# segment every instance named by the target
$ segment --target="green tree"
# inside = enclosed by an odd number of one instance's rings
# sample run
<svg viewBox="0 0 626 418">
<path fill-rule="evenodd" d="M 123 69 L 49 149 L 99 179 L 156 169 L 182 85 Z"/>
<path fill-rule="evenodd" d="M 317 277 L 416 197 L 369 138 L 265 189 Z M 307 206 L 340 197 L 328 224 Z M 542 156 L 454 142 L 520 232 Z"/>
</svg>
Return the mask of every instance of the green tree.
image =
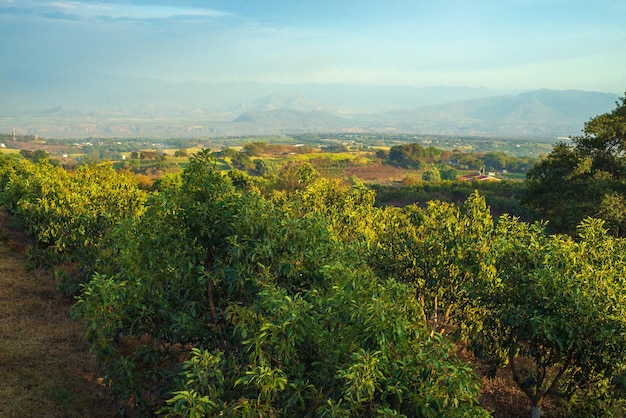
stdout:
<svg viewBox="0 0 626 418">
<path fill-rule="evenodd" d="M 438 168 L 437 167 L 433 167 L 428 170 L 424 171 L 422 178 L 423 181 L 434 182 L 440 182 L 442 178 L 441 179 L 441 174 Z"/>
<path fill-rule="evenodd" d="M 232 148 L 225 148 L 217 153 L 217 157 L 218 156 L 221 158 L 234 158 L 238 153 L 238 151 Z"/>
<path fill-rule="evenodd" d="M 255 164 L 246 153 L 242 152 L 238 152 L 231 157 L 231 164 L 233 168 L 241 170 L 255 170 Z"/>
<path fill-rule="evenodd" d="M 471 153 L 464 153 L 459 155 L 457 159 L 457 163 L 460 167 L 464 167 L 468 169 L 472 169 L 477 170 L 482 168 L 484 164 L 482 160 L 475 155 Z"/>
<path fill-rule="evenodd" d="M 622 98 L 613 111 L 593 117 L 585 124 L 584 135 L 572 138 L 572 144 L 562 143 L 555 145 L 552 152 L 544 159 L 538 162 L 527 174 L 529 184 L 522 200 L 541 217 L 550 221 L 550 225 L 554 230 L 574 235 L 576 227 L 586 216 L 605 217 L 614 234 L 621 234 L 626 230 L 622 221 L 624 217 L 613 210 L 607 211 L 606 202 L 623 199 L 626 188 L 626 141 L 626 99 Z"/>
<path fill-rule="evenodd" d="M 612 233 L 616 236 L 622 236 L 626 235 L 626 196 L 623 195 L 616 192 L 609 192 L 604 194 L 596 213 L 600 219 L 605 220 L 607 226 Z"/>
<path fill-rule="evenodd" d="M 580 225 L 578 242 L 565 235 L 545 235 L 541 225 L 528 225 L 504 216 L 499 221 L 493 247 L 498 275 L 481 299 L 485 312 L 482 328 L 473 335 L 476 353 L 490 363 L 492 372 L 505 365 L 511 370 L 514 381 L 530 400 L 533 409 L 532 418 L 538 418 L 547 398 L 568 399 L 577 392 L 584 395 L 595 388 L 603 388 L 603 395 L 608 399 L 622 391 L 620 377 L 624 371 L 626 356 L 626 342 L 623 337 L 626 330 L 626 298 L 623 291 L 626 263 L 623 241 L 607 235 L 602 220 L 587 219 Z M 602 410 L 590 411 L 596 416 L 606 414 Z"/>
<path fill-rule="evenodd" d="M 139 159 L 142 160 L 156 160 L 159 158 L 158 153 L 156 150 L 142 150 L 139 154 Z"/>
<path fill-rule="evenodd" d="M 21 155 L 25 158 L 35 163 L 37 163 L 43 160 L 45 160 L 49 158 L 49 153 L 44 150 L 38 150 L 32 151 L 24 149 L 23 149 L 18 153 Z"/>
<path fill-rule="evenodd" d="M 357 180 L 352 184 L 347 184 L 335 179 L 318 178 L 314 180 L 304 188 L 297 191 L 286 200 L 284 209 L 295 216 L 302 217 L 314 214 L 323 217 L 328 223 L 328 230 L 341 241 L 350 243 L 364 251 L 364 247 L 369 247 L 369 241 L 373 235 L 373 229 L 378 219 L 377 212 L 374 207 L 375 198 L 374 193 L 366 188 L 364 184 Z"/>
<path fill-rule="evenodd" d="M 188 156 L 188 152 L 187 149 L 182 148 L 184 149 L 180 149 L 176 151 L 175 150 L 174 157 L 186 157 Z"/>
<path fill-rule="evenodd" d="M 592 171 L 597 170 L 606 171 L 620 178 L 626 175 L 625 169 L 626 149 L 626 97 L 622 97 L 616 104 L 616 108 L 610 112 L 593 117 L 585 124 L 584 131 L 584 135 L 572 138 L 576 147 L 582 154 L 593 158 L 593 162 Z"/>
<path fill-rule="evenodd" d="M 256 159 L 254 160 L 253 160 L 255 167 L 256 173 L 261 176 L 271 176 L 275 174 L 276 170 L 276 169 L 275 165 L 271 163 L 266 160 L 260 159 Z"/>
<path fill-rule="evenodd" d="M 389 159 L 389 154 L 390 154 L 389 150 L 382 149 L 378 149 L 375 154 L 376 158 L 377 158 L 384 161 L 388 159 Z"/>
<path fill-rule="evenodd" d="M 277 183 L 275 187 L 278 190 L 283 190 L 287 192 L 291 192 L 305 187 L 319 177 L 319 175 L 311 163 L 307 162 L 290 162 L 284 166 L 283 166 L 278 175 Z"/>
<path fill-rule="evenodd" d="M 39 257 L 44 256 L 46 264 L 68 263 L 77 265 L 76 275 L 67 279 L 63 285 L 69 293 L 75 293 L 78 289 L 78 283 L 84 280 L 91 271 L 99 253 L 99 249 L 107 232 L 124 218 L 138 215 L 143 209 L 145 193 L 139 190 L 133 178 L 116 172 L 110 165 L 106 164 L 82 166 L 69 174 L 61 168 L 52 168 L 45 160 L 33 167 L 35 172 L 28 173 L 26 177 L 15 182 L 7 191 L 17 187 L 22 189 L 21 195 L 15 205 L 15 212 L 23 221 L 28 233 L 34 237 L 37 243 L 30 254 Z M 43 250 L 42 255 L 35 250 Z"/>
<path fill-rule="evenodd" d="M 254 142 L 252 143 L 248 143 L 243 146 L 245 150 L 247 155 L 251 157 L 260 156 L 264 154 L 269 145 L 268 143 L 264 142 Z"/>
<path fill-rule="evenodd" d="M 393 279 L 412 284 L 424 310 L 423 319 L 433 331 L 442 333 L 459 330 L 463 322 L 476 319 L 474 314 L 477 290 L 490 281 L 494 274 L 490 246 L 493 230 L 493 221 L 483 198 L 475 191 L 461 207 L 433 200 L 423 209 L 415 205 L 401 209 L 389 208 L 378 225 L 380 229 L 371 262 L 379 276 Z"/>
<path fill-rule="evenodd" d="M 509 159 L 505 153 L 501 152 L 487 152 L 482 158 L 484 165 L 488 171 L 500 171 L 507 168 Z"/>
<path fill-rule="evenodd" d="M 389 151 L 389 160 L 393 163 L 404 167 L 418 169 L 421 167 L 426 157 L 426 151 L 421 145 L 414 143 L 407 144 L 392 146 Z"/>
<path fill-rule="evenodd" d="M 429 147 L 425 149 L 425 154 L 426 162 L 433 163 L 437 163 L 441 162 L 443 151 L 443 150 L 437 148 L 432 146 L 429 146 Z"/>
<path fill-rule="evenodd" d="M 440 169 L 441 176 L 441 180 L 456 180 L 458 176 L 458 172 L 455 168 L 451 167 L 444 167 L 446 168 Z"/>
</svg>

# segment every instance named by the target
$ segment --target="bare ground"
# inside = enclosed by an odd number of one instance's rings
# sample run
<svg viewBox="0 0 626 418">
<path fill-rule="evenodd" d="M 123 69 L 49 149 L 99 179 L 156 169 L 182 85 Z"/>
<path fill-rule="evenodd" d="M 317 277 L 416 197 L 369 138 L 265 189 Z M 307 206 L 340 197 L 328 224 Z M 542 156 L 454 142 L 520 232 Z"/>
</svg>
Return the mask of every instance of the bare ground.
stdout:
<svg viewBox="0 0 626 418">
<path fill-rule="evenodd" d="M 385 185 L 401 181 L 412 171 L 409 170 L 388 165 L 365 165 L 367 166 L 350 167 L 344 174 L 345 177 L 356 176 L 366 183 L 375 183 Z"/>
<path fill-rule="evenodd" d="M 87 343 L 82 339 L 83 327 L 79 321 L 71 317 L 69 313 L 72 300 L 57 291 L 50 273 L 42 271 L 26 272 L 22 255 L 29 242 L 7 214 L 0 212 L 0 417 L 112 417 L 117 416 L 118 409 L 114 400 L 98 376 L 96 360 L 89 352 Z"/>
</svg>

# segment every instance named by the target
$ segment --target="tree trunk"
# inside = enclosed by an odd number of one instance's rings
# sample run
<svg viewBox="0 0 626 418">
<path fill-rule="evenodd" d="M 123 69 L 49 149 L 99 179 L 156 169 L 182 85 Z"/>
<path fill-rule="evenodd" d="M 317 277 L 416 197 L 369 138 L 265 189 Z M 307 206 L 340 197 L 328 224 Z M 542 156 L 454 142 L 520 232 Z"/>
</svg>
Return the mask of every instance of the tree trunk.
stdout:
<svg viewBox="0 0 626 418">
<path fill-rule="evenodd" d="M 208 299 L 209 307 L 213 321 L 216 325 L 217 323 L 217 314 L 214 302 L 213 292 L 213 288 L 211 280 L 211 278 L 208 278 L 207 283 L 207 287 Z"/>
<path fill-rule="evenodd" d="M 532 418 L 540 418 L 542 414 L 541 407 L 542 406 L 533 406 L 532 409 Z"/>
</svg>

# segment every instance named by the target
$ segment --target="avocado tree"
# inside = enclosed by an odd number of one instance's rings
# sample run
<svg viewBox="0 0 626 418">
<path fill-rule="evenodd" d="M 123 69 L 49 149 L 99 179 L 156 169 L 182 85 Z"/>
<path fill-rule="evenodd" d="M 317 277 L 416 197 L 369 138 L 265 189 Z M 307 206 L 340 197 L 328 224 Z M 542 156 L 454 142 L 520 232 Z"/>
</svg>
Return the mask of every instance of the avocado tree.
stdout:
<svg viewBox="0 0 626 418">
<path fill-rule="evenodd" d="M 494 274 L 491 258 L 490 242 L 493 234 L 493 220 L 483 197 L 474 192 L 462 206 L 431 200 L 424 209 L 414 205 L 400 209 L 388 208 L 384 217 L 380 220 L 378 237 L 372 251 L 371 264 L 380 276 L 391 278 L 413 285 L 424 309 L 423 318 L 433 331 L 443 333 L 459 327 L 464 322 L 459 319 L 473 317 L 477 289 Z"/>
<path fill-rule="evenodd" d="M 623 291 L 626 270 L 625 241 L 608 236 L 601 220 L 588 219 L 580 224 L 578 241 L 564 235 L 545 235 L 541 224 L 529 225 L 504 216 L 499 222 L 492 244 L 498 275 L 480 298 L 485 309 L 482 328 L 474 334 L 473 341 L 476 353 L 490 364 L 492 374 L 499 368 L 507 366 L 510 370 L 514 381 L 530 400 L 533 418 L 540 417 L 542 407 L 548 398 L 569 399 L 575 394 L 586 394 L 593 388 L 604 388 L 602 395 L 606 398 L 619 394 L 621 375 L 626 364 L 626 296 Z M 594 415 L 603 415 L 603 411 L 587 411 Z"/>
<path fill-rule="evenodd" d="M 319 178 L 311 181 L 307 186 L 295 192 L 283 201 L 283 210 L 296 216 L 301 217 L 316 215 L 322 216 L 328 223 L 328 228 L 339 240 L 353 244 L 359 243 L 367 246 L 367 242 L 371 239 L 375 225 L 378 220 L 378 211 L 374 206 L 375 196 L 373 191 L 367 189 L 364 184 L 357 179 L 350 184 L 336 179 Z"/>
<path fill-rule="evenodd" d="M 136 215 L 142 211 L 145 193 L 139 189 L 133 178 L 116 172 L 109 164 L 80 166 L 77 170 L 68 173 L 63 168 L 51 167 L 45 160 L 37 164 L 33 173 L 15 182 L 8 190 L 18 187 L 23 190 L 19 199 L 15 204 L 15 213 L 23 220 L 27 231 L 36 239 L 36 248 L 44 252 L 37 257 L 45 257 L 48 264 L 70 263 L 76 266 L 72 275 L 63 285 L 69 293 L 78 291 L 78 282 L 83 281 L 91 272 L 106 232 L 124 218 Z M 36 251 L 30 252 L 37 255 Z"/>
<path fill-rule="evenodd" d="M 66 291 L 73 293 L 78 290 L 78 282 L 84 280 L 93 267 L 101 244 L 108 230 L 124 218 L 138 214 L 143 208 L 145 192 L 139 190 L 134 179 L 130 176 L 116 172 L 109 164 L 86 165 L 69 172 L 63 168 L 52 164 L 45 158 L 36 163 L 22 158 L 4 158 L 0 159 L 0 204 L 7 210 L 21 218 L 25 229 L 36 242 L 28 250 L 29 258 L 38 265 L 55 266 L 64 263 L 64 275 L 69 272 L 72 277 L 66 278 L 62 284 Z"/>
</svg>

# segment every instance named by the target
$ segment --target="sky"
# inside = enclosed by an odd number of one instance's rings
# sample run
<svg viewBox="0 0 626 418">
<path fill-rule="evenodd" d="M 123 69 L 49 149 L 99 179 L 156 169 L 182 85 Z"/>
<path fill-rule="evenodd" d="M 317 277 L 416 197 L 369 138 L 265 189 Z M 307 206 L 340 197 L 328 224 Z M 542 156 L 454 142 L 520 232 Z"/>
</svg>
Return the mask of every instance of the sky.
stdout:
<svg viewBox="0 0 626 418">
<path fill-rule="evenodd" d="M 90 72 L 123 76 L 141 76 L 173 81 L 228 81 L 270 83 L 341 83 L 388 86 L 465 86 L 515 90 L 543 88 L 590 90 L 623 94 L 626 87 L 626 0 L 225 0 L 0 0 L 0 70 L 40 69 L 63 73 Z"/>
</svg>

